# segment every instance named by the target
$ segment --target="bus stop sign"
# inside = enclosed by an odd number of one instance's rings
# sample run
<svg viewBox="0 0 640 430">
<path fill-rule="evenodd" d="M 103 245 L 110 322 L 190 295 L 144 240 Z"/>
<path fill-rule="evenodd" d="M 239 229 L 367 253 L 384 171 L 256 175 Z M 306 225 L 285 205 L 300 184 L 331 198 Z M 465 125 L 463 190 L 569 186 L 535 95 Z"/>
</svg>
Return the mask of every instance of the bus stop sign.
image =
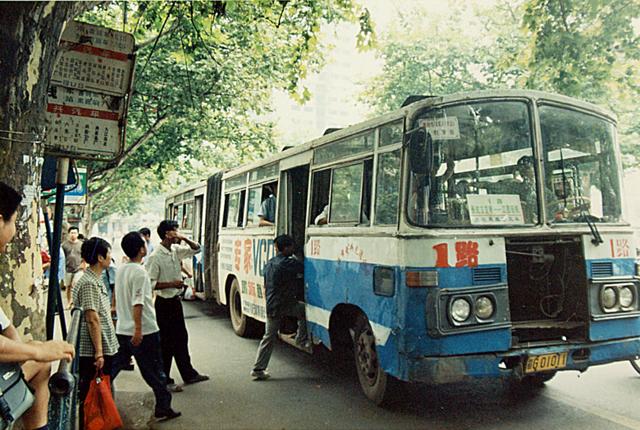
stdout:
<svg viewBox="0 0 640 430">
<path fill-rule="evenodd" d="M 111 29 L 78 22 L 70 22 L 63 32 L 59 46 L 61 54 L 55 66 L 49 90 L 46 116 L 48 127 L 45 149 L 48 154 L 74 158 L 108 161 L 117 158 L 123 151 L 127 109 L 131 91 L 135 59 L 134 53 L 135 45 L 133 35 Z"/>
</svg>

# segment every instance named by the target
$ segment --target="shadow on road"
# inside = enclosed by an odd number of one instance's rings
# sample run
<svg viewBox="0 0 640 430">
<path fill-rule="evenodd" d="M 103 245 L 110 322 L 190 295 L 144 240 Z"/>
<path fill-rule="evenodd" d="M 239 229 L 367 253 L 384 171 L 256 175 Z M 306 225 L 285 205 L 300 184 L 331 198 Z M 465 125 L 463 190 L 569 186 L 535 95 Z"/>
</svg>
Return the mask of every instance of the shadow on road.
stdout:
<svg viewBox="0 0 640 430">
<path fill-rule="evenodd" d="M 307 354 L 289 345 L 283 343 L 277 346 L 284 354 L 291 365 L 303 369 L 306 376 L 287 377 L 278 375 L 281 369 L 275 371 L 272 379 L 266 382 L 267 386 L 279 391 L 279 386 L 284 390 L 298 390 L 307 383 L 315 388 L 327 387 L 320 396 L 330 392 L 336 393 L 330 402 L 342 400 L 366 415 L 400 421 L 406 424 L 413 420 L 442 423 L 446 422 L 446 426 L 440 428 L 467 428 L 471 422 L 474 427 L 479 424 L 483 424 L 500 427 L 533 416 L 543 416 L 549 407 L 548 399 L 541 395 L 546 389 L 532 387 L 524 388 L 507 381 L 497 380 L 483 380 L 434 386 L 428 384 L 402 383 L 392 403 L 383 409 L 377 407 L 366 399 L 360 388 L 355 368 L 354 358 L 350 355 L 342 356 L 335 354 L 321 346 L 315 346 L 313 355 Z M 195 315 L 216 319 L 229 319 L 226 309 L 207 302 L 195 302 Z"/>
</svg>

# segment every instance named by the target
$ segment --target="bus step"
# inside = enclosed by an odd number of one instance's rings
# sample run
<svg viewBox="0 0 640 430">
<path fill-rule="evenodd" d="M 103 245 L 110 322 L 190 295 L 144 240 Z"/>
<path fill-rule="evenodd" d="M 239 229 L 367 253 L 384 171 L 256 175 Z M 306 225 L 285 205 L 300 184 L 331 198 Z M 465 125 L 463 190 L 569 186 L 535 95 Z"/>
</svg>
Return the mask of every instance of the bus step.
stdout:
<svg viewBox="0 0 640 430">
<path fill-rule="evenodd" d="M 296 348 L 309 354 L 313 354 L 313 345 L 311 341 L 309 341 L 308 345 L 300 345 L 295 342 L 295 333 L 291 335 L 292 334 L 285 334 L 279 333 L 279 338 L 284 342 Z"/>
</svg>

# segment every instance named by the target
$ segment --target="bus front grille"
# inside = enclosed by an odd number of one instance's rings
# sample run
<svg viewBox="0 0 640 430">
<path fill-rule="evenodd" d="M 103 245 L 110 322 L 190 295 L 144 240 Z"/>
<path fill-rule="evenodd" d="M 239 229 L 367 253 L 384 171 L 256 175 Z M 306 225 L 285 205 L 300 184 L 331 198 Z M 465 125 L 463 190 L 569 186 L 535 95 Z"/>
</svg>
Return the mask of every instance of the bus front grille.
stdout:
<svg viewBox="0 0 640 430">
<path fill-rule="evenodd" d="M 589 310 L 586 291 L 588 284 L 586 265 L 582 250 L 582 245 L 579 237 L 565 236 L 556 237 L 532 237 L 507 239 L 506 246 L 507 273 L 509 294 L 509 303 L 512 325 L 514 345 L 535 342 L 580 341 L 586 339 Z"/>
</svg>

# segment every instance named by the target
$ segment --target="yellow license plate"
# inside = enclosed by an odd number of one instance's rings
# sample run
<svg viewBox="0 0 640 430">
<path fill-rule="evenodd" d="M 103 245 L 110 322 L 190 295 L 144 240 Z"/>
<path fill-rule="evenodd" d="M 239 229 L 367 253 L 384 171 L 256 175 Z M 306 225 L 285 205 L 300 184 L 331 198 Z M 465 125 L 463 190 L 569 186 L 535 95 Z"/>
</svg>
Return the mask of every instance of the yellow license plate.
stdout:
<svg viewBox="0 0 640 430">
<path fill-rule="evenodd" d="M 531 373 L 565 368 L 567 363 L 568 352 L 563 352 L 561 353 L 556 353 L 533 356 L 529 356 L 527 359 L 525 369 L 525 373 Z"/>
</svg>

